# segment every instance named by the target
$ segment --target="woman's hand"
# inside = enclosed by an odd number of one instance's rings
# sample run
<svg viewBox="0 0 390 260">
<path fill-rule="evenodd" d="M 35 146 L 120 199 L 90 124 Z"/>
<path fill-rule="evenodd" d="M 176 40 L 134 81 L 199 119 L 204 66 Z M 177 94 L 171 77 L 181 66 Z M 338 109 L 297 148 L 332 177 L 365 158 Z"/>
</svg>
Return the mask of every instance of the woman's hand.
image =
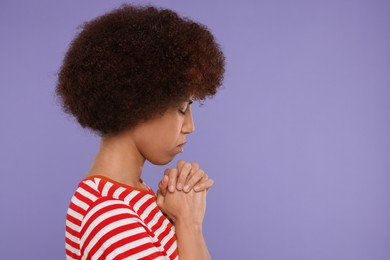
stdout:
<svg viewBox="0 0 390 260">
<path fill-rule="evenodd" d="M 206 207 L 206 191 L 196 192 L 192 190 L 186 193 L 182 191 L 175 190 L 174 192 L 167 192 L 164 196 L 159 190 L 157 194 L 157 204 L 162 211 L 171 219 L 177 224 L 179 222 L 184 225 L 192 226 L 192 225 L 201 227 L 205 213 Z M 171 170 L 175 171 L 175 168 Z"/>
<path fill-rule="evenodd" d="M 159 182 L 159 191 L 165 196 L 167 190 L 174 192 L 175 190 L 182 191 L 186 193 L 190 192 L 192 189 L 196 192 L 207 190 L 213 185 L 214 181 L 208 178 L 208 176 L 203 170 L 199 168 L 199 164 L 195 162 L 191 163 L 180 160 L 177 164 L 177 168 L 175 168 L 165 170 L 163 179 Z M 177 169 L 173 171 L 172 169 Z"/>
<path fill-rule="evenodd" d="M 168 176 L 174 177 L 175 181 L 178 175 L 180 178 L 177 167 L 165 171 L 164 179 L 159 186 L 164 187 L 165 195 L 160 188 L 157 193 L 157 204 L 162 211 L 174 222 L 180 260 L 191 260 L 195 259 L 200 260 L 211 260 L 210 255 L 203 237 L 202 228 L 203 219 L 205 214 L 206 206 L 206 198 L 207 190 L 199 191 L 197 192 L 193 189 L 188 191 L 173 189 L 173 192 L 166 192 L 169 180 Z M 196 174 L 192 175 L 187 173 L 186 181 L 194 178 L 205 185 L 205 188 L 208 179 L 202 182 L 202 177 L 192 177 L 197 175 Z"/>
</svg>

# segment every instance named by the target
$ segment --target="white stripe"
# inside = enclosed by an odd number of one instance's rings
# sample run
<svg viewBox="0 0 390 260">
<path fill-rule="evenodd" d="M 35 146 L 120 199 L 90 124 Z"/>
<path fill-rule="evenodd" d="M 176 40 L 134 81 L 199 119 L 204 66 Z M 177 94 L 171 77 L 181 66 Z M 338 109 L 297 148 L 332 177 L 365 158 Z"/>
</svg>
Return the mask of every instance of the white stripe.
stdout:
<svg viewBox="0 0 390 260">
<path fill-rule="evenodd" d="M 134 207 L 135 212 L 138 212 L 139 208 L 147 201 L 151 198 L 153 197 L 150 195 L 146 195 L 144 196 L 135 203 L 133 209 Z"/>
<path fill-rule="evenodd" d="M 151 242 L 149 237 L 146 237 L 132 242 L 124 245 L 121 247 L 117 248 L 108 255 L 106 259 L 112 259 L 119 254 L 127 251 L 138 246 L 146 244 Z M 143 251 L 136 255 L 131 255 L 132 259 L 138 259 L 137 257 L 138 255 L 143 256 L 146 254 L 143 252 L 150 251 L 148 250 L 144 251 Z M 156 251 L 152 248 L 152 252 Z"/>
<path fill-rule="evenodd" d="M 129 257 L 124 259 L 139 259 L 151 254 L 158 251 L 155 247 L 151 247 L 153 248 L 150 248 L 146 250 L 142 251 Z M 165 257 L 161 258 L 160 256 L 159 258 L 156 259 L 166 259 Z"/>
<path fill-rule="evenodd" d="M 95 190 L 98 190 L 98 186 L 100 182 L 100 179 L 98 178 L 94 178 L 94 180 L 90 180 L 90 179 L 84 181 L 85 185 L 86 183 L 87 185 Z"/>
<path fill-rule="evenodd" d="M 82 201 L 77 198 L 78 197 L 73 196 L 71 200 L 72 203 L 76 205 L 85 210 L 87 210 L 89 206 L 89 205 Z"/>
<path fill-rule="evenodd" d="M 113 186 L 113 183 L 109 182 L 106 182 L 103 188 L 101 193 L 102 195 L 102 196 L 106 197 L 108 194 L 109 189 Z"/>
<path fill-rule="evenodd" d="M 139 191 L 134 191 L 130 192 L 124 199 L 124 203 L 125 202 L 128 204 L 130 204 L 130 202 L 135 196 L 139 194 Z"/>
<path fill-rule="evenodd" d="M 151 211 L 157 207 L 157 204 L 154 202 L 152 202 L 145 210 L 141 215 L 141 219 L 145 220 L 149 215 Z"/>
<path fill-rule="evenodd" d="M 68 232 L 66 230 L 65 235 L 65 237 L 72 241 L 73 242 L 78 243 L 79 241 L 79 239 Z"/>
<path fill-rule="evenodd" d="M 150 229 L 153 230 L 154 230 L 155 225 L 157 224 L 159 220 L 163 215 L 161 211 L 159 210 L 150 222 L 147 224 Z"/>
<path fill-rule="evenodd" d="M 116 209 L 108 211 L 95 218 L 93 222 L 89 225 L 87 230 L 85 231 L 84 235 L 81 239 L 81 240 L 84 244 L 85 240 L 96 226 L 103 221 L 113 216 L 115 216 L 124 213 L 135 214 L 128 208 L 119 208 L 121 209 Z M 105 201 L 99 204 L 88 212 L 83 221 L 82 226 L 94 215 L 97 211 L 111 205 L 124 205 L 124 203 L 120 201 L 115 201 L 111 200 L 113 201 Z"/>
<path fill-rule="evenodd" d="M 162 224 L 160 227 L 161 228 L 159 228 L 153 233 L 157 236 L 155 237 L 159 237 L 162 232 L 166 230 L 169 222 L 169 219 L 168 221 L 165 217 Z"/>
<path fill-rule="evenodd" d="M 172 255 L 175 250 L 176 250 L 177 246 L 177 241 L 175 240 L 173 244 L 171 246 L 166 252 L 168 256 Z"/>
<path fill-rule="evenodd" d="M 124 187 L 121 187 L 117 188 L 115 192 L 113 194 L 113 198 L 118 199 L 119 199 L 120 195 L 126 190 Z"/>
<path fill-rule="evenodd" d="M 68 208 L 68 213 L 67 211 L 68 215 L 69 215 L 79 220 L 80 221 L 82 221 L 83 215 L 77 212 L 70 208 Z"/>
<path fill-rule="evenodd" d="M 89 199 L 92 201 L 96 201 L 97 199 L 98 198 L 91 193 L 87 191 L 80 187 L 76 192 L 80 193 L 80 194 Z"/>
<path fill-rule="evenodd" d="M 71 229 L 77 232 L 79 232 L 79 228 L 81 228 L 77 225 L 76 225 L 68 220 L 66 220 L 66 226 Z"/>
<path fill-rule="evenodd" d="M 71 252 L 78 255 L 80 254 L 80 251 L 76 248 L 73 247 L 66 243 L 65 244 L 65 248 Z"/>
<path fill-rule="evenodd" d="M 96 243 L 105 235 L 111 231 L 119 227 L 138 222 L 134 219 L 122 219 L 124 220 L 119 220 L 112 223 L 111 223 L 100 230 L 96 234 L 90 241 L 85 250 L 85 254 L 89 254 L 89 252 Z M 104 242 L 102 247 L 104 249 L 123 238 L 145 232 L 145 230 L 142 226 L 140 227 L 129 230 L 127 230 L 124 232 L 116 234 L 105 241 Z"/>
<path fill-rule="evenodd" d="M 87 180 L 85 181 L 90 184 L 87 184 L 92 187 L 97 190 L 98 190 L 98 185 L 100 184 L 101 178 L 97 177 L 96 177 L 92 179 L 94 180 L 93 181 L 91 180 Z"/>
<path fill-rule="evenodd" d="M 161 242 L 162 245 L 166 245 L 171 238 L 173 237 L 174 233 L 171 231 L 170 231 L 167 236 L 165 236 Z"/>
<path fill-rule="evenodd" d="M 100 250 L 95 251 L 97 252 L 92 256 L 92 259 L 99 259 L 108 247 L 117 242 L 132 235 L 133 235 L 145 232 L 145 229 L 142 227 L 137 227 L 139 228 L 132 229 L 130 234 L 129 230 L 116 234 L 105 241 L 100 249 Z M 95 239 L 95 237 L 91 243 L 89 243 L 93 246 L 97 243 L 99 239 Z M 118 252 L 123 246 L 114 250 L 118 253 L 116 254 L 121 253 L 124 251 Z M 106 232 L 110 232 L 109 231 L 105 231 L 103 235 L 100 231 L 99 237 L 103 236 Z M 88 253 L 92 247 L 88 244 Z M 113 230 L 116 227 L 112 227 Z M 119 226 L 121 225 L 116 225 Z"/>
</svg>

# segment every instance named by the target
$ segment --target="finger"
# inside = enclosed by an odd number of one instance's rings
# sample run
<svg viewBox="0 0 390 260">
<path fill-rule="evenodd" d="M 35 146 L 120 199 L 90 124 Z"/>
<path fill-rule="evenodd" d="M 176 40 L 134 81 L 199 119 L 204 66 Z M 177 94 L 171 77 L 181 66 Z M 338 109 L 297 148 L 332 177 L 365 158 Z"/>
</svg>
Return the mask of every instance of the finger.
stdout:
<svg viewBox="0 0 390 260">
<path fill-rule="evenodd" d="M 162 206 L 164 201 L 164 197 L 159 189 L 158 191 L 157 189 L 157 197 L 156 202 L 159 207 L 160 207 Z"/>
<path fill-rule="evenodd" d="M 195 185 L 194 190 L 197 192 L 204 191 L 204 190 L 208 191 L 213 185 L 214 184 L 214 180 L 210 179 L 206 180 L 208 181 Z"/>
<path fill-rule="evenodd" d="M 195 172 L 199 170 L 199 164 L 197 162 L 193 162 L 192 164 L 191 162 L 192 170 L 191 172 L 195 173 Z"/>
<path fill-rule="evenodd" d="M 160 181 L 158 185 L 159 189 L 163 196 L 167 195 L 166 194 L 166 193 L 168 186 L 168 181 L 169 179 L 167 175 L 164 175 L 162 180 Z"/>
<path fill-rule="evenodd" d="M 180 160 L 178 161 L 176 167 L 177 165 L 177 169 L 180 173 L 181 171 L 182 170 L 184 165 L 186 162 L 182 160 Z"/>
<path fill-rule="evenodd" d="M 167 175 L 169 180 L 168 181 L 168 189 L 170 192 L 174 192 L 176 188 L 176 186 L 177 176 L 178 172 L 176 168 L 172 168 L 171 170 L 170 168 Z"/>
<path fill-rule="evenodd" d="M 177 185 L 176 186 L 178 190 L 182 190 L 186 182 L 187 178 L 191 171 L 192 165 L 190 163 L 186 162 L 185 162 L 182 167 L 181 170 L 178 175 Z"/>
<path fill-rule="evenodd" d="M 187 176 L 186 180 L 184 184 L 183 191 L 187 192 L 193 188 L 194 183 L 188 183 L 188 182 L 191 178 L 191 176 L 195 174 L 199 169 L 199 164 L 196 162 L 192 162 L 191 165 L 191 170 L 189 174 Z M 181 166 L 181 169 L 183 169 L 185 163 L 184 162 Z M 196 181 L 195 182 L 196 184 Z"/>
<path fill-rule="evenodd" d="M 208 178 L 208 177 L 204 171 L 200 169 L 198 169 L 195 173 L 191 174 L 188 178 L 186 184 L 183 189 L 184 192 L 188 192 L 197 184 L 199 184 L 206 181 Z"/>
</svg>

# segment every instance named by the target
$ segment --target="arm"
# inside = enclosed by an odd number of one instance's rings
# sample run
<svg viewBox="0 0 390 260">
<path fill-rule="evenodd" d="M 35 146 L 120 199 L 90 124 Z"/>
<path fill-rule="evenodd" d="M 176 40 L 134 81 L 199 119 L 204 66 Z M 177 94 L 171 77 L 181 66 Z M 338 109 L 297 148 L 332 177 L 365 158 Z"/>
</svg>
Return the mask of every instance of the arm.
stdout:
<svg viewBox="0 0 390 260">
<path fill-rule="evenodd" d="M 163 255 L 161 253 L 153 242 L 151 235 L 140 221 L 138 217 L 123 201 L 103 198 L 95 202 L 83 219 L 80 231 L 80 255 L 85 259 L 123 259 L 130 256 L 136 259 L 143 257 L 148 257 L 152 258 Z"/>
<path fill-rule="evenodd" d="M 202 225 L 206 207 L 206 191 L 196 192 L 192 190 L 186 193 L 183 191 L 166 192 L 165 197 L 159 190 L 157 196 L 157 203 L 161 210 L 169 216 L 175 223 L 176 233 L 178 246 L 179 256 L 181 260 L 208 260 L 210 257 L 202 232 Z M 169 171 L 178 171 L 174 168 Z"/>
<path fill-rule="evenodd" d="M 203 236 L 202 227 L 202 222 L 197 222 L 196 218 L 192 219 L 188 219 L 184 216 L 175 220 L 176 233 L 180 259 L 185 260 L 189 259 L 200 260 L 207 260 L 211 259 L 208 249 Z M 201 200 L 205 202 L 206 192 L 204 191 L 199 194 L 195 194 L 195 196 L 202 196 Z M 202 218 L 203 221 L 203 215 Z"/>
</svg>

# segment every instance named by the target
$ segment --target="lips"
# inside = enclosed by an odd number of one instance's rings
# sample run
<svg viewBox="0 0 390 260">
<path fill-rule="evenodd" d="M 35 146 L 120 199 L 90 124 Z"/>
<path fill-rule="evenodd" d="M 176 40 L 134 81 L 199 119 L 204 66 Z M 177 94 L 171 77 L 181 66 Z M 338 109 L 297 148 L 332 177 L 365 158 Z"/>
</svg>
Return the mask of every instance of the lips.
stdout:
<svg viewBox="0 0 390 260">
<path fill-rule="evenodd" d="M 187 143 L 185 142 L 178 145 L 179 146 L 183 146 Z"/>
<path fill-rule="evenodd" d="M 185 142 L 183 143 L 182 143 L 177 146 L 180 150 L 181 154 L 184 150 L 183 146 L 187 143 Z"/>
</svg>

